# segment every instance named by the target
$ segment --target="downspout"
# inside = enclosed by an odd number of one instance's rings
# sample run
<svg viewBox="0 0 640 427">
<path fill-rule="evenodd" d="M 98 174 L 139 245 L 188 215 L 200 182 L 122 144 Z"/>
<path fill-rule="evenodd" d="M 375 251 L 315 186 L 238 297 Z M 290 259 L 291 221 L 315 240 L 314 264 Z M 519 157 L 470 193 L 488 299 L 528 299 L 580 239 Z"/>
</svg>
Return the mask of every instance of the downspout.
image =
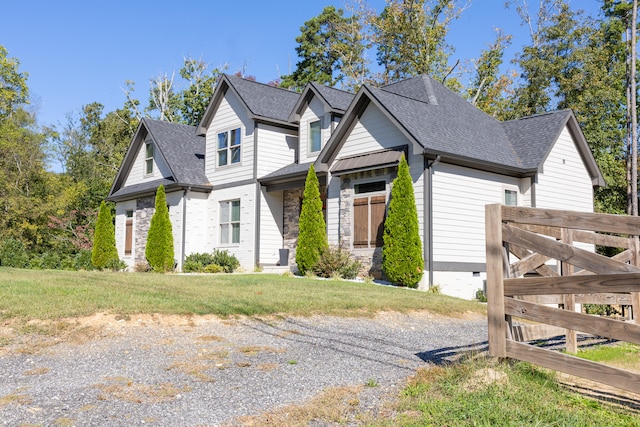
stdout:
<svg viewBox="0 0 640 427">
<path fill-rule="evenodd" d="M 437 155 L 435 159 L 431 162 L 425 157 L 425 178 L 426 182 L 424 186 L 424 197 L 425 211 L 427 218 L 426 224 L 423 228 L 423 239 L 425 247 L 426 265 L 428 272 L 428 287 L 433 286 L 433 266 L 434 262 L 433 247 L 433 177 L 434 167 L 441 161 L 441 156 Z"/>
<path fill-rule="evenodd" d="M 183 196 L 182 227 L 182 233 L 181 256 L 180 269 L 182 272 L 185 259 L 186 241 L 186 222 L 187 200 L 187 193 L 191 190 L 191 186 L 184 190 Z"/>
</svg>

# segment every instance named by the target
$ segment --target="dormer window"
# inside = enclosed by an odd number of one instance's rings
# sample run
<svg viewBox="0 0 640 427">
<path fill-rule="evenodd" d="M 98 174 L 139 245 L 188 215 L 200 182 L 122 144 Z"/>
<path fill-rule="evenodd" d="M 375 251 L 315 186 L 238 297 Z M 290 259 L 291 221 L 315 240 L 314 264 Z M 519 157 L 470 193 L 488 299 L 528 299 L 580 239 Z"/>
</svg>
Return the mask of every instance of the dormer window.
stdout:
<svg viewBox="0 0 640 427">
<path fill-rule="evenodd" d="M 321 121 L 314 121 L 309 124 L 309 152 L 312 153 L 319 152 L 321 149 Z"/>
<path fill-rule="evenodd" d="M 154 162 L 153 158 L 154 154 L 154 149 L 153 145 L 151 142 L 147 143 L 146 142 L 145 151 L 145 175 L 149 175 L 153 174 L 153 166 Z"/>
<path fill-rule="evenodd" d="M 241 155 L 241 132 L 240 128 L 229 130 L 229 131 L 218 133 L 218 147 L 217 145 L 218 166 L 224 166 L 241 162 L 240 161 Z"/>
</svg>

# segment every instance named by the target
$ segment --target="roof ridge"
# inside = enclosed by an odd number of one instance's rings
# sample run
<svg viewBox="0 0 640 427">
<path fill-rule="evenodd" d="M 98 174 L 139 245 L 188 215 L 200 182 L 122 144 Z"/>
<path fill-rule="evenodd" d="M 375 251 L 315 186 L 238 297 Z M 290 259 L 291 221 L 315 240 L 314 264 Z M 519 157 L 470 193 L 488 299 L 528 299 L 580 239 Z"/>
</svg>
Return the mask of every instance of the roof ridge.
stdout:
<svg viewBox="0 0 640 427">
<path fill-rule="evenodd" d="M 380 90 L 392 95 L 407 99 L 429 105 L 433 105 L 428 102 L 409 96 L 402 94 L 401 94 L 387 90 L 384 89 L 384 87 L 373 87 L 369 86 L 370 89 L 375 89 Z M 439 104 L 434 104 L 437 105 Z"/>
<path fill-rule="evenodd" d="M 354 95 L 354 93 L 346 90 L 340 89 L 322 84 L 314 81 L 309 82 L 315 86 L 318 86 L 323 88 L 332 90 L 342 92 L 346 94 Z"/>
<path fill-rule="evenodd" d="M 230 77 L 241 80 L 245 82 L 251 83 L 264 86 L 268 88 L 276 89 L 287 93 L 297 94 L 300 95 L 297 92 L 277 86 L 271 85 L 267 83 L 260 82 L 256 80 L 250 80 L 243 77 L 239 77 L 231 74 L 224 74 L 225 76 Z"/>
<path fill-rule="evenodd" d="M 545 116 L 549 115 L 553 115 L 561 113 L 567 113 L 572 111 L 571 109 L 567 108 L 559 110 L 545 112 L 517 118 L 515 119 L 508 120 L 501 123 L 506 123 L 523 120 L 542 117 Z"/>
</svg>

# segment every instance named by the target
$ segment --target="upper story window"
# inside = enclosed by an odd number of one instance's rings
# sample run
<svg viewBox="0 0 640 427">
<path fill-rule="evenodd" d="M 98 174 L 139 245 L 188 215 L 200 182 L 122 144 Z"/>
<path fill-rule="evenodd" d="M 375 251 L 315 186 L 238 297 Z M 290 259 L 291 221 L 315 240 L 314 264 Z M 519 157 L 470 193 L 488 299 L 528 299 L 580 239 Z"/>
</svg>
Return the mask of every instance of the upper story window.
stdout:
<svg viewBox="0 0 640 427">
<path fill-rule="evenodd" d="M 240 162 L 241 154 L 241 129 L 237 128 L 229 131 L 218 133 L 218 143 L 217 148 L 218 166 L 223 166 L 238 163 Z"/>
<path fill-rule="evenodd" d="M 319 152 L 321 149 L 321 121 L 314 121 L 309 124 L 309 152 L 312 153 Z"/>
<path fill-rule="evenodd" d="M 517 200 L 517 191 L 513 190 L 505 189 L 504 192 L 504 204 L 508 206 L 516 206 L 518 205 Z"/>
<path fill-rule="evenodd" d="M 149 175 L 153 173 L 153 169 L 154 161 L 153 159 L 154 155 L 154 149 L 153 144 L 149 142 L 150 143 L 146 143 L 145 148 L 145 175 Z"/>
</svg>

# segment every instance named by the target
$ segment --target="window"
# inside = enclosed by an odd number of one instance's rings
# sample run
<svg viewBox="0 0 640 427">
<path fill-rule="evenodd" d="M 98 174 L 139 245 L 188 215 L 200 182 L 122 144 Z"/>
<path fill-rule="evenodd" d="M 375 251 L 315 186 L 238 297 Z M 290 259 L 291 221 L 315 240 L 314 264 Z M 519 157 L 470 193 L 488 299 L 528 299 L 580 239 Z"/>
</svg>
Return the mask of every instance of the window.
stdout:
<svg viewBox="0 0 640 427">
<path fill-rule="evenodd" d="M 124 255 L 132 255 L 132 247 L 133 239 L 132 241 L 133 233 L 133 210 L 127 210 L 126 213 L 125 237 L 125 244 Z"/>
<path fill-rule="evenodd" d="M 504 192 L 504 204 L 508 206 L 517 206 L 517 192 L 518 191 L 505 189 Z"/>
<path fill-rule="evenodd" d="M 309 124 L 309 152 L 312 153 L 317 152 L 321 150 L 321 121 L 316 121 Z"/>
<path fill-rule="evenodd" d="M 154 153 L 154 148 L 152 143 L 146 143 L 145 150 L 145 174 L 148 175 L 153 173 L 153 167 L 154 159 L 153 161 Z"/>
<path fill-rule="evenodd" d="M 217 150 L 218 162 L 218 166 L 223 166 L 238 163 L 240 162 L 241 148 L 241 130 L 239 128 L 224 132 L 218 134 L 218 145 Z"/>
<path fill-rule="evenodd" d="M 231 201 L 225 201 L 220 203 L 220 244 L 236 244 L 240 242 L 240 200 L 235 200 Z"/>
<path fill-rule="evenodd" d="M 369 248 L 382 247 L 383 243 L 383 237 L 384 222 L 386 211 L 386 181 L 376 181 L 367 183 L 357 184 L 354 187 L 355 196 L 353 202 L 354 208 L 353 212 L 354 224 L 354 235 L 353 248 Z"/>
</svg>

